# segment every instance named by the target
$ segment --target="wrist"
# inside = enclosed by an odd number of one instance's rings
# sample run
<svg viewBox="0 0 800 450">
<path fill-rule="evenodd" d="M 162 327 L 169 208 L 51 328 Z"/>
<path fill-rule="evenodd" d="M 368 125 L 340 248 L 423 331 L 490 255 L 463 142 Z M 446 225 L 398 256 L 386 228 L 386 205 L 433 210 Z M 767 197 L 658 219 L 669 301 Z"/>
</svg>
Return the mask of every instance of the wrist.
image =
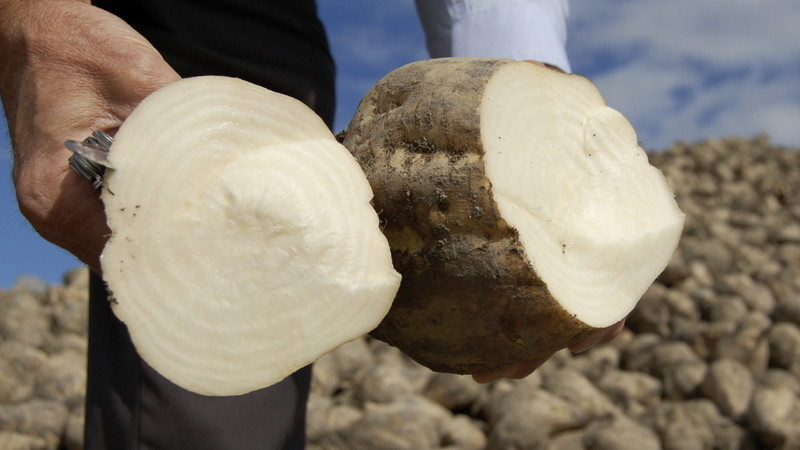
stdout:
<svg viewBox="0 0 800 450">
<path fill-rule="evenodd" d="M 64 5 L 73 4 L 91 5 L 91 0 L 0 0 L 0 53 L 5 59 L 13 49 L 25 41 L 27 35 L 37 30 L 30 28 L 40 25 L 42 31 L 46 31 L 46 26 L 61 9 L 63 11 Z M 2 64 L 7 67 L 10 64 Z"/>
</svg>

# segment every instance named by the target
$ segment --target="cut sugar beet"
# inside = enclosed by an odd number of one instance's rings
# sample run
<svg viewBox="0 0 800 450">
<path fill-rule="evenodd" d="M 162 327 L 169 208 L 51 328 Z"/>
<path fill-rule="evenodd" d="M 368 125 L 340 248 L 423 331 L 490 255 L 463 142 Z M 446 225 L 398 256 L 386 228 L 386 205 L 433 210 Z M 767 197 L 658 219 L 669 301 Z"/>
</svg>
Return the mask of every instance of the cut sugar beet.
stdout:
<svg viewBox="0 0 800 450">
<path fill-rule="evenodd" d="M 391 311 L 373 335 L 396 346 L 434 370 L 462 373 L 482 373 L 551 353 L 594 331 L 621 321 L 668 262 L 680 239 L 684 218 L 663 175 L 649 163 L 628 120 L 607 106 L 594 85 L 583 77 L 563 74 L 528 63 L 492 59 L 454 58 L 412 63 L 386 76 L 364 97 L 343 141 L 360 162 L 375 192 L 375 203 L 391 247 L 395 266 L 404 278 Z"/>
<path fill-rule="evenodd" d="M 206 395 L 236 395 L 269 386 L 341 344 L 371 331 L 386 314 L 399 284 L 399 276 L 393 269 L 388 246 L 370 202 L 373 193 L 355 159 L 334 137 L 314 112 L 294 99 L 231 77 L 203 77 L 180 80 L 159 90 L 144 100 L 121 126 L 109 155 L 111 167 L 102 196 L 112 235 L 101 256 L 103 276 L 114 299 L 113 310 L 127 326 L 138 352 L 147 363 L 173 382 L 189 390 Z"/>
</svg>

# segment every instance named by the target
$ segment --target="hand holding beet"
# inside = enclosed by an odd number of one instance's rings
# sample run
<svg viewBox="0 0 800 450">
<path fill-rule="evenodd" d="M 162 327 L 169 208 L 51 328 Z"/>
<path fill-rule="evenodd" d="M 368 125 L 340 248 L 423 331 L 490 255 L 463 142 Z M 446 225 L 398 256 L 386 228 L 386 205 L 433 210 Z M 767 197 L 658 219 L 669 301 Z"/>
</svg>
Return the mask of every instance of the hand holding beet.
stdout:
<svg viewBox="0 0 800 450">
<path fill-rule="evenodd" d="M 648 286 L 665 267 L 677 245 L 684 219 L 662 174 L 649 164 L 627 119 L 606 105 L 598 91 L 587 79 L 527 63 L 492 59 L 450 58 L 410 64 L 387 75 L 364 97 L 343 141 L 360 162 L 375 193 L 374 202 L 390 244 L 395 268 L 404 276 L 391 310 L 372 335 L 400 348 L 417 361 L 437 371 L 476 374 L 511 374 L 527 373 L 559 349 L 613 336 Z"/>
</svg>

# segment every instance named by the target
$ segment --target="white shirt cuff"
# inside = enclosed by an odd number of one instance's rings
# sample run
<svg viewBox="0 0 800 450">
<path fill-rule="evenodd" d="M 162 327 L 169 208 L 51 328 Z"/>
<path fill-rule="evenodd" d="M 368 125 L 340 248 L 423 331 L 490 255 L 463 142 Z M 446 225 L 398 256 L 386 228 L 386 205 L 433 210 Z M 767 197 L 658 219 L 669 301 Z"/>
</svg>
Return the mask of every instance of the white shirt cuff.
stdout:
<svg viewBox="0 0 800 450">
<path fill-rule="evenodd" d="M 558 67 L 567 72 L 571 71 L 565 48 L 566 40 L 566 22 L 568 14 L 568 0 L 445 0 L 417 0 L 417 6 L 427 39 L 429 53 L 432 57 L 463 56 L 509 58 L 520 60 L 532 59 Z"/>
</svg>

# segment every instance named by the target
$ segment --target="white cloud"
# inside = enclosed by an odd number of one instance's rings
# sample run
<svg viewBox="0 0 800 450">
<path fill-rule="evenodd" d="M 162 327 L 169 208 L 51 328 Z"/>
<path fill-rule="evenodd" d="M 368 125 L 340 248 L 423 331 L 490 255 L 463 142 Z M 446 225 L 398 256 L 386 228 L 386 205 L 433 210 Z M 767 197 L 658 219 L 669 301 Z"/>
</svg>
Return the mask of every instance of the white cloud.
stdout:
<svg viewBox="0 0 800 450">
<path fill-rule="evenodd" d="M 677 140 L 693 140 L 730 135 L 750 136 L 766 132 L 775 142 L 791 147 L 800 148 L 800 49 L 796 28 L 800 20 L 800 3 L 793 0 L 674 0 L 670 1 L 572 0 L 569 49 L 574 69 L 592 78 L 611 105 L 621 111 L 632 121 L 645 145 L 651 148 L 663 148 Z"/>
</svg>

